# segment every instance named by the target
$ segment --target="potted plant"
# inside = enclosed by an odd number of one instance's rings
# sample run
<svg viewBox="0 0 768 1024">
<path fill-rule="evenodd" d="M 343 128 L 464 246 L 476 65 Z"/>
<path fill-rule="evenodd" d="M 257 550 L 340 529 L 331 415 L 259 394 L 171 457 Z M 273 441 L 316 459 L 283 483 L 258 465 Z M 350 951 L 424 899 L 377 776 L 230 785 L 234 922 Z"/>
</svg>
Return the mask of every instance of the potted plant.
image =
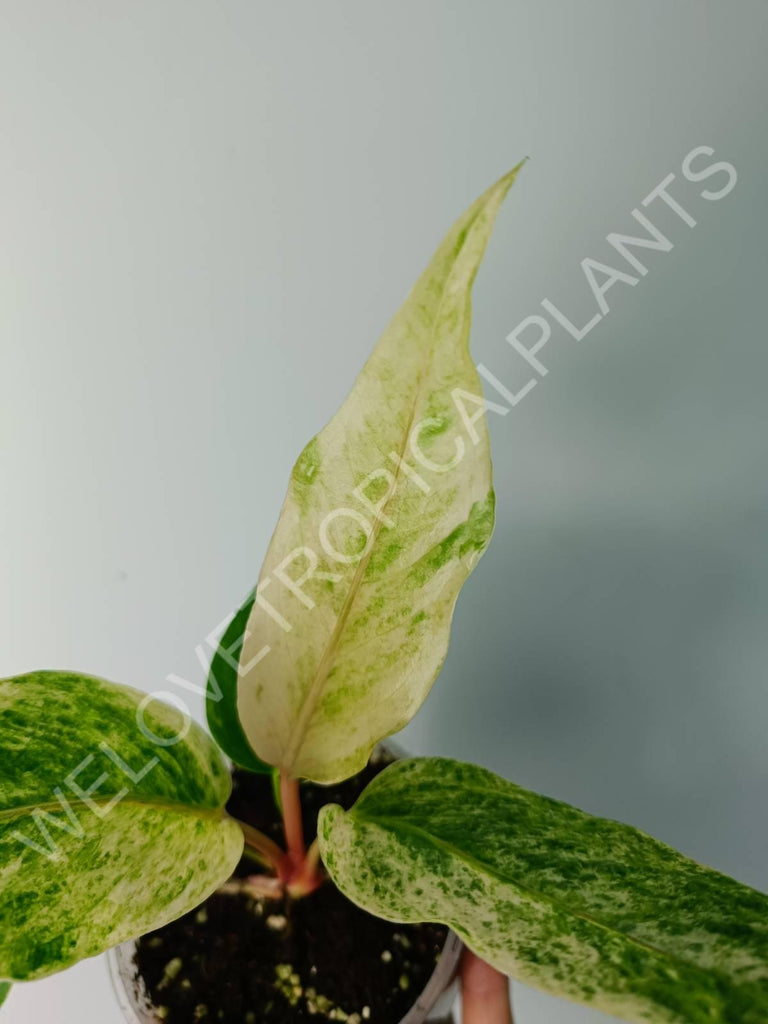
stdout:
<svg viewBox="0 0 768 1024">
<path fill-rule="evenodd" d="M 516 786 L 477 766 L 434 756 L 369 762 L 377 743 L 404 727 L 422 704 L 445 656 L 456 595 L 491 538 L 494 508 L 485 403 L 469 353 L 470 291 L 497 212 L 518 168 L 490 188 L 457 222 L 373 351 L 342 408 L 298 458 L 258 584 L 225 632 L 210 668 L 207 691 L 208 736 L 177 703 L 71 672 L 35 672 L 0 682 L 3 776 L 0 795 L 1 889 L 0 979 L 38 979 L 138 936 L 141 974 L 153 995 L 153 1017 L 172 1022 L 330 1019 L 395 1024 L 414 1000 L 451 928 L 473 951 L 516 979 L 633 1021 L 762 1024 L 768 1019 L 768 897 L 691 860 L 632 827 L 596 817 Z M 207 998 L 212 982 L 246 957 L 259 1001 L 249 1003 L 241 986 L 229 984 L 230 1005 Z M 361 1002 L 363 989 L 401 988 L 406 1004 Z M 349 965 L 359 946 L 375 950 L 366 967 Z M 394 948 L 380 951 L 378 920 Z M 358 986 L 344 1003 L 344 972 Z M 248 961 L 245 931 L 260 945 Z M 354 918 L 332 917 L 342 904 Z M 238 767 L 232 777 L 222 752 Z"/>
</svg>

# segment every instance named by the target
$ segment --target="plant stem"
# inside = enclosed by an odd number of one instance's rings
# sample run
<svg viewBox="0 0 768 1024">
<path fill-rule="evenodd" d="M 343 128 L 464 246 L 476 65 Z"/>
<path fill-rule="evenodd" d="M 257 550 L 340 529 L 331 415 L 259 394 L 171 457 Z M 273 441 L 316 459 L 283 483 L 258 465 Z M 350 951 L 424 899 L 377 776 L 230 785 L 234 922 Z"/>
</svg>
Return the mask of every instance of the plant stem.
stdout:
<svg viewBox="0 0 768 1024">
<path fill-rule="evenodd" d="M 316 839 L 311 845 L 308 852 L 305 847 L 298 780 L 289 777 L 287 773 L 280 771 L 280 793 L 285 835 L 288 852 L 284 852 L 279 845 L 261 832 L 241 820 L 237 822 L 243 833 L 248 855 L 274 872 L 274 886 L 263 876 L 254 876 L 244 881 L 234 880 L 221 891 L 258 891 L 263 895 L 273 896 L 279 891 L 287 891 L 291 896 L 299 897 L 308 895 L 322 884 L 323 875 L 319 867 L 319 847 Z"/>
<path fill-rule="evenodd" d="M 319 843 L 316 837 L 310 846 L 305 859 L 305 864 L 308 870 L 313 873 L 317 871 L 320 858 Z"/>
<path fill-rule="evenodd" d="M 319 868 L 319 848 L 316 838 L 307 853 L 303 830 L 299 785 L 298 780 L 291 778 L 286 771 L 281 770 L 280 781 L 280 791 L 285 834 L 288 851 L 287 857 L 290 873 L 286 881 L 286 889 L 291 896 L 299 897 L 308 895 L 322 884 L 323 876 Z"/>
<path fill-rule="evenodd" d="M 258 830 L 244 822 L 236 819 L 244 835 L 244 840 L 250 854 L 257 859 L 266 867 L 271 868 L 280 879 L 284 880 L 288 874 L 285 853 L 275 842 Z"/>
<path fill-rule="evenodd" d="M 287 772 L 281 769 L 280 778 L 280 789 L 285 836 L 288 849 L 288 856 L 294 868 L 298 869 L 303 865 L 305 857 L 305 848 L 298 780 L 290 777 Z"/>
<path fill-rule="evenodd" d="M 286 887 L 289 894 L 294 897 L 307 896 L 322 885 L 324 878 L 319 866 L 319 845 L 316 838 L 311 845 L 298 872 L 290 879 Z"/>
</svg>

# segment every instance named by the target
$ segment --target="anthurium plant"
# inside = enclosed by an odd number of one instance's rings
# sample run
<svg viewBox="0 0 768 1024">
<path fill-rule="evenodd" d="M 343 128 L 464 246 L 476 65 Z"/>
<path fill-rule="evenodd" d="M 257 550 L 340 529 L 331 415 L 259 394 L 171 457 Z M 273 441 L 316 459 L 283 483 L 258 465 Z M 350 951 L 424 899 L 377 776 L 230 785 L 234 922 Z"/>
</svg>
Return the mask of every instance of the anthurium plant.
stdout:
<svg viewBox="0 0 768 1024">
<path fill-rule="evenodd" d="M 401 729 L 423 704 L 445 658 L 456 595 L 489 542 L 495 517 L 485 402 L 468 348 L 471 288 L 498 211 L 519 168 L 490 188 L 456 223 L 373 351 L 341 409 L 299 455 L 257 585 L 226 628 L 210 667 L 206 699 L 210 736 L 180 709 L 124 686 L 72 672 L 40 671 L 0 681 L 0 733 L 3 755 L 0 801 L 0 979 L 38 979 L 181 916 L 227 882 L 246 845 L 258 863 L 245 884 L 266 897 L 289 892 L 297 900 L 330 883 L 368 912 L 394 922 L 442 922 L 495 967 L 535 986 L 633 1021 L 763 1024 L 768 1020 L 768 897 L 693 861 L 633 827 L 596 817 L 528 791 L 474 765 L 433 757 L 399 760 L 375 777 L 350 811 L 331 804 L 321 810 L 317 840 L 305 847 L 300 809 L 301 781 L 331 785 L 360 771 L 378 742 Z M 231 773 L 222 753 L 246 770 L 271 773 L 284 824 L 283 845 L 226 815 Z"/>
</svg>

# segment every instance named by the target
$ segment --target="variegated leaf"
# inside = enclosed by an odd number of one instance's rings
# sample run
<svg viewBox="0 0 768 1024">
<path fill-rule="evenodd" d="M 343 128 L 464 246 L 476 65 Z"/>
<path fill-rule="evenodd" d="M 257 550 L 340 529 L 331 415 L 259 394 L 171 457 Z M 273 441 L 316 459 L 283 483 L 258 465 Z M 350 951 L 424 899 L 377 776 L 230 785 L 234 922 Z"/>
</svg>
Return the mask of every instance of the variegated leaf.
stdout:
<svg viewBox="0 0 768 1024">
<path fill-rule="evenodd" d="M 230 875 L 242 852 L 243 838 L 239 825 L 225 817 L 224 806 L 230 790 L 229 772 L 207 735 L 176 710 L 132 689 L 90 677 L 63 672 L 38 672 L 0 681 L 0 739 L 3 767 L 0 783 L 0 978 L 27 980 L 44 976 L 170 921 L 201 902 Z"/>
<path fill-rule="evenodd" d="M 526 791 L 479 767 L 441 758 L 399 761 L 374 779 L 349 813 L 332 804 L 321 811 L 319 838 L 322 857 L 334 881 L 346 896 L 373 914 L 398 922 L 440 921 L 452 927 L 476 953 L 512 976 L 534 986 L 635 1022 L 657 1021 L 678 1024 L 764 1024 L 768 1019 L 768 897 L 690 859 L 635 828 L 586 814 L 570 806 Z"/>
<path fill-rule="evenodd" d="M 260 758 L 292 774 L 328 784 L 362 769 L 376 741 L 404 727 L 423 702 L 446 654 L 453 610 L 459 590 L 488 543 L 493 526 L 494 502 L 484 400 L 468 346 L 471 313 L 470 294 L 497 212 L 516 175 L 517 168 L 492 187 L 455 223 L 428 267 L 374 349 L 345 403 L 323 431 L 307 445 L 294 467 L 282 512 L 265 560 L 241 658 L 237 711 L 249 743 Z"/>
</svg>

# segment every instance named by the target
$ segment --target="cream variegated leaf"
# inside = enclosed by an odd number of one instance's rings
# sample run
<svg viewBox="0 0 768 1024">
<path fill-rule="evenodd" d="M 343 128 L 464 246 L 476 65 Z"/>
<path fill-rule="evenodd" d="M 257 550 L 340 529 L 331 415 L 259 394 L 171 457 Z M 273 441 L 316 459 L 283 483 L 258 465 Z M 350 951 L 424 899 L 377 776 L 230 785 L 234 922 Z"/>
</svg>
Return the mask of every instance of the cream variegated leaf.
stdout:
<svg viewBox="0 0 768 1024">
<path fill-rule="evenodd" d="M 324 430 L 307 445 L 294 467 L 282 512 L 265 560 L 240 659 L 237 706 L 245 737 L 259 758 L 292 774 L 327 784 L 362 769 L 375 742 L 405 726 L 425 699 L 446 654 L 453 608 L 460 589 L 491 537 L 494 513 L 489 446 L 481 388 L 468 346 L 471 312 L 470 294 L 497 212 L 516 175 L 517 168 L 488 190 L 451 229 L 428 267 L 374 349 L 344 404 Z"/>
<path fill-rule="evenodd" d="M 196 906 L 230 876 L 243 850 L 243 835 L 239 826 L 225 815 L 224 806 L 230 791 L 230 776 L 224 761 L 207 735 L 173 708 L 153 700 L 144 707 L 145 695 L 127 687 L 72 673 L 46 671 L 0 680 L 0 739 L 3 767 L 0 783 L 0 978 L 28 980 L 45 976 L 172 920 Z"/>
<path fill-rule="evenodd" d="M 632 827 L 586 814 L 566 804 L 531 793 L 476 766 L 438 757 L 397 762 L 374 779 L 348 813 L 333 804 L 321 810 L 318 834 L 322 858 L 335 883 L 348 898 L 375 915 L 397 922 L 439 921 L 452 927 L 476 953 L 513 977 L 551 993 L 589 1005 L 629 1021 L 674 1024 L 764 1024 L 768 1019 L 768 897 L 692 860 Z"/>
</svg>

